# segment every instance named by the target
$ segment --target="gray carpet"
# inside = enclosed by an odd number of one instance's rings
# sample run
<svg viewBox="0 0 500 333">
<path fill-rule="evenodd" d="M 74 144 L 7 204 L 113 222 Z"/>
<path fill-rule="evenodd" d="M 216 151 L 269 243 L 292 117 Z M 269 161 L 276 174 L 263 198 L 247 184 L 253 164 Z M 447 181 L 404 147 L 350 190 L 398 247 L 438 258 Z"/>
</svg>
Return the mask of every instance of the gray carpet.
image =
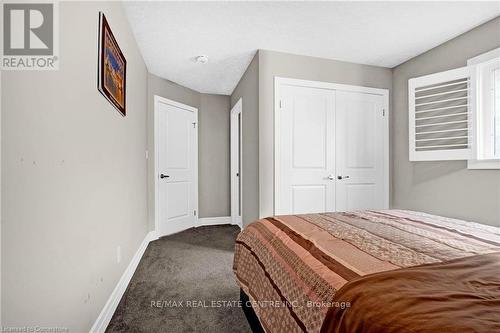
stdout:
<svg viewBox="0 0 500 333">
<path fill-rule="evenodd" d="M 188 301 L 196 301 L 196 305 L 212 305 L 211 301 L 235 301 L 239 300 L 239 289 L 233 277 L 232 267 L 234 243 L 240 228 L 228 226 L 218 226 L 200 227 L 162 238 L 150 243 L 106 331 L 108 332 L 251 332 L 242 309 L 236 306 L 222 307 L 193 307 L 194 302 L 189 306 Z M 216 306 L 223 304 L 220 302 Z"/>
</svg>

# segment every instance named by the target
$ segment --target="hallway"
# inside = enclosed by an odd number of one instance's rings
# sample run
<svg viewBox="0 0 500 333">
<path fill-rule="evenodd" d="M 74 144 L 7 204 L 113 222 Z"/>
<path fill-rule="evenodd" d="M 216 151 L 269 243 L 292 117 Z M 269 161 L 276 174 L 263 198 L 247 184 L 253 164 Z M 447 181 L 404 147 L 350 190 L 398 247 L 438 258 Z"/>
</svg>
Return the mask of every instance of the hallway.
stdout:
<svg viewBox="0 0 500 333">
<path fill-rule="evenodd" d="M 160 239 L 150 243 L 106 331 L 109 332 L 251 332 L 241 307 L 204 307 L 199 305 L 203 304 L 209 306 L 211 301 L 239 301 L 239 289 L 235 282 L 232 270 L 234 243 L 239 230 L 236 226 L 223 225 L 194 228 Z"/>
</svg>

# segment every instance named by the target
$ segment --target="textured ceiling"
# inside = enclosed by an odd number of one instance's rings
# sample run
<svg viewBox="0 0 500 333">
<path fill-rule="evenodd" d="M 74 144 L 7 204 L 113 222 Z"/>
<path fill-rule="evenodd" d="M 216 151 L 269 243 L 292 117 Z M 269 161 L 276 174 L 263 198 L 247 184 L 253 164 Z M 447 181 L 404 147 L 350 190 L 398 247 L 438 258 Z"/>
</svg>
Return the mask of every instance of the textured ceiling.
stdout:
<svg viewBox="0 0 500 333">
<path fill-rule="evenodd" d="M 391 68 L 495 17 L 500 15 L 500 2 L 165 2 L 161 1 L 139 2 L 124 2 L 125 9 L 146 64 L 151 73 L 204 93 L 231 94 L 258 48 L 387 67 Z M 206 55 L 210 58 L 207 64 L 196 63 L 194 58 L 199 55 Z"/>
</svg>

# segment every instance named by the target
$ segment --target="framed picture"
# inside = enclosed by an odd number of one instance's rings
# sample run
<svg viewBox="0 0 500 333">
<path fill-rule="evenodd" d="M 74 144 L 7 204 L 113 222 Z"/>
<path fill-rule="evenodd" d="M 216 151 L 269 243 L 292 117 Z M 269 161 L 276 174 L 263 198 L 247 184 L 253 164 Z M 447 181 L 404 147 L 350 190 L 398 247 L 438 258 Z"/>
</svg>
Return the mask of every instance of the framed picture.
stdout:
<svg viewBox="0 0 500 333">
<path fill-rule="evenodd" d="M 99 16 L 99 36 L 98 75 L 98 89 L 120 113 L 124 116 L 126 115 L 126 60 L 115 39 L 104 14 L 100 11 Z"/>
</svg>

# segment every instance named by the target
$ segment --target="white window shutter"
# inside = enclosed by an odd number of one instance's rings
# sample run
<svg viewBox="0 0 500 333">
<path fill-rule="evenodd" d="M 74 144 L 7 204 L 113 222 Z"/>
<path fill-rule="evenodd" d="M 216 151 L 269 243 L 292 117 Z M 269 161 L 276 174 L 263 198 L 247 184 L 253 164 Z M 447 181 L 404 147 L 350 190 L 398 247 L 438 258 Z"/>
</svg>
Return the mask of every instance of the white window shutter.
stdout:
<svg viewBox="0 0 500 333">
<path fill-rule="evenodd" d="M 410 161 L 459 160 L 467 160 L 473 157 L 473 119 L 474 91 L 471 85 L 473 81 L 474 67 L 463 67 L 455 69 L 415 78 L 409 80 L 409 153 Z"/>
</svg>

